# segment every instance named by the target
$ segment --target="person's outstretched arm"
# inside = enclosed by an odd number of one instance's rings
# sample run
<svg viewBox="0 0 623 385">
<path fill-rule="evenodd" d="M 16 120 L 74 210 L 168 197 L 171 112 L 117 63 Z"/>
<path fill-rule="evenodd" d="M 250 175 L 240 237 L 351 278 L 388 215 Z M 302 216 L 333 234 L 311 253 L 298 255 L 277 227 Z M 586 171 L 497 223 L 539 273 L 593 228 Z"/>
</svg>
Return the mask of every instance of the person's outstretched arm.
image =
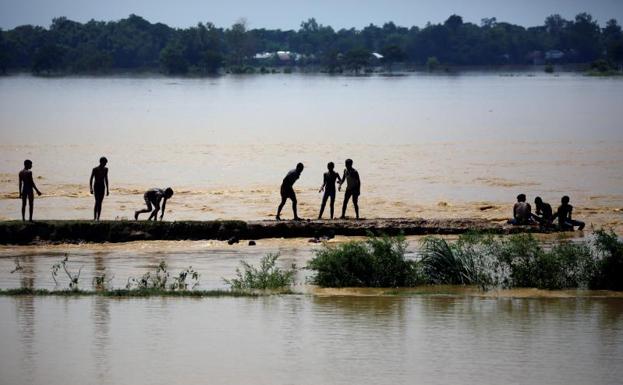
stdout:
<svg viewBox="0 0 623 385">
<path fill-rule="evenodd" d="M 344 170 L 343 175 L 338 185 L 338 191 L 341 191 L 341 188 L 343 184 L 346 179 L 346 170 Z M 339 179 L 339 174 L 338 177 Z"/>
<path fill-rule="evenodd" d="M 93 169 L 90 177 L 89 182 L 90 193 L 92 194 L 94 193 L 93 186 L 93 181 L 95 177 L 95 170 Z"/>
<path fill-rule="evenodd" d="M 324 189 L 327 183 L 327 178 L 326 174 L 323 174 L 323 185 L 322 183 L 320 190 L 319 188 L 319 192 L 322 192 Z"/>
<path fill-rule="evenodd" d="M 163 201 L 161 211 L 162 209 L 160 219 L 162 221 L 165 211 L 166 206 L 167 198 L 163 198 Z"/>
<path fill-rule="evenodd" d="M 106 194 L 108 197 L 109 193 L 109 188 L 108 173 L 108 169 L 105 169 L 104 182 L 105 180 L 106 190 Z"/>
</svg>

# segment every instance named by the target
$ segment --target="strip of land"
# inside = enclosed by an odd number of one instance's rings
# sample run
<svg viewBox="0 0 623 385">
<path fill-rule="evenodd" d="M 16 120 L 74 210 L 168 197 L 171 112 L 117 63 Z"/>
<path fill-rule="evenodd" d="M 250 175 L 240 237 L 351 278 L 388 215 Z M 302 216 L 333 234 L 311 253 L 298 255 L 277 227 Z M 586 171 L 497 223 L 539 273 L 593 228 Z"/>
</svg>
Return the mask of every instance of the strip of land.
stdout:
<svg viewBox="0 0 623 385">
<path fill-rule="evenodd" d="M 150 240 L 250 240 L 269 238 L 294 238 L 298 237 L 319 238 L 330 238 L 337 235 L 348 236 L 363 236 L 371 234 L 399 235 L 458 234 L 475 231 L 505 234 L 540 231 L 538 227 L 522 226 L 512 226 L 482 219 L 461 219 L 379 218 L 379 219 L 308 221 L 246 221 L 226 220 L 161 222 L 139 221 L 79 221 L 69 220 L 24 222 L 18 221 L 0 221 L 0 244 L 10 244 L 23 245 L 43 243 L 87 243 L 124 242 Z"/>
</svg>

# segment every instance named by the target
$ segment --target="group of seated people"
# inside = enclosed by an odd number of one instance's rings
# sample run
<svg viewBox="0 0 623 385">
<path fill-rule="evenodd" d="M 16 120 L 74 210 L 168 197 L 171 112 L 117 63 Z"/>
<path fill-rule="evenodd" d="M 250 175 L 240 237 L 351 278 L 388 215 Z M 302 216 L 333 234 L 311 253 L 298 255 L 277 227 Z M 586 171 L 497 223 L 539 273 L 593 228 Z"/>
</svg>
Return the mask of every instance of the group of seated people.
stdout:
<svg viewBox="0 0 623 385">
<path fill-rule="evenodd" d="M 507 222 L 514 225 L 539 225 L 544 228 L 548 228 L 552 229 L 556 228 L 554 221 L 558 218 L 558 230 L 574 230 L 577 225 L 579 231 L 585 227 L 585 223 L 581 221 L 575 220 L 572 217 L 573 206 L 569 204 L 570 198 L 566 196 L 561 197 L 561 204 L 555 213 L 553 213 L 551 205 L 543 201 L 542 198 L 537 196 L 534 201 L 536 208 L 535 213 L 532 213 L 532 208 L 530 204 L 526 202 L 526 194 L 518 194 L 516 203 L 513 208 L 513 218 Z"/>
</svg>

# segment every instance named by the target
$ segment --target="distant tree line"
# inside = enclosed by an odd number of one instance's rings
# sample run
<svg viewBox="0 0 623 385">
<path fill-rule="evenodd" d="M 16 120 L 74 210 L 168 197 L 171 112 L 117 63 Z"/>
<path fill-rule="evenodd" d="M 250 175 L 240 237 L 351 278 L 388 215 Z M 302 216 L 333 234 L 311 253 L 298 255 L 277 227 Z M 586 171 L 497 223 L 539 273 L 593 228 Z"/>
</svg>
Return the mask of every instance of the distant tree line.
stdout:
<svg viewBox="0 0 623 385">
<path fill-rule="evenodd" d="M 36 74 L 57 73 L 92 73 L 133 70 L 160 70 L 172 74 L 198 73 L 213 74 L 221 71 L 244 72 L 250 68 L 262 66 L 313 66 L 331 72 L 351 71 L 357 72 L 371 65 L 383 65 L 390 70 L 397 63 L 408 66 L 527 64 L 537 62 L 587 63 L 599 60 L 615 67 L 623 62 L 623 35 L 620 25 L 612 18 L 603 29 L 588 13 L 580 13 L 571 21 L 556 15 L 548 16 L 543 25 L 529 28 L 498 21 L 494 18 L 483 19 L 480 25 L 464 22 L 460 16 L 452 15 L 442 24 L 427 24 L 424 28 L 396 26 L 392 21 L 380 26 L 371 24 L 360 30 L 354 28 L 336 30 L 318 23 L 312 18 L 303 22 L 298 30 L 248 29 L 244 19 L 225 29 L 207 23 L 184 29 L 173 28 L 161 23 L 153 24 L 135 14 L 119 21 L 105 22 L 92 20 L 86 23 L 75 22 L 63 17 L 53 19 L 50 28 L 27 25 L 0 32 L 0 72 L 29 70 Z M 256 53 L 287 51 L 292 60 L 276 55 L 268 59 L 257 59 Z"/>
</svg>

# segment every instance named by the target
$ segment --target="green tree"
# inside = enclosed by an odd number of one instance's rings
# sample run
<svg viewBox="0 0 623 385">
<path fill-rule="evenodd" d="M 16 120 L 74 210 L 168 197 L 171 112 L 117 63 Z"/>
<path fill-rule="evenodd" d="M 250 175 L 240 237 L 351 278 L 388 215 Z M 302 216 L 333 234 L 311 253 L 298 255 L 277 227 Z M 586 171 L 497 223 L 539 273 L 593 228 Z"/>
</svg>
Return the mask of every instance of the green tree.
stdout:
<svg viewBox="0 0 623 385">
<path fill-rule="evenodd" d="M 353 48 L 347 52 L 344 56 L 344 60 L 346 68 L 352 71 L 356 74 L 358 74 L 360 70 L 368 65 L 370 60 L 371 55 L 370 51 L 364 48 Z"/>
<path fill-rule="evenodd" d="M 65 51 L 60 47 L 54 44 L 44 46 L 37 50 L 33 60 L 32 71 L 35 74 L 50 73 L 61 70 L 63 63 L 63 59 Z"/>
<path fill-rule="evenodd" d="M 614 18 L 608 21 L 606 26 L 603 30 L 603 37 L 608 59 L 616 63 L 620 63 L 623 62 L 623 33 L 621 27 Z"/>
<path fill-rule="evenodd" d="M 436 56 L 435 58 L 433 55 L 433 57 L 429 57 L 426 62 L 426 66 L 429 72 L 430 71 L 435 71 L 440 65 L 440 63 Z"/>
<path fill-rule="evenodd" d="M 0 29 L 0 74 L 6 74 L 6 72 L 9 62 L 10 57 L 9 50 L 9 45 L 5 38 L 4 39 L 4 34 L 1 28 Z"/>
<path fill-rule="evenodd" d="M 188 64 L 182 53 L 182 51 L 179 46 L 173 45 L 167 45 L 162 51 L 160 55 L 160 61 L 163 68 L 166 73 L 171 74 L 184 74 L 188 72 Z"/>
<path fill-rule="evenodd" d="M 389 71 L 392 72 L 392 67 L 394 63 L 404 62 L 407 58 L 405 51 L 397 45 L 391 45 L 383 48 L 380 53 L 383 57 L 380 61 L 387 66 Z"/>
</svg>

